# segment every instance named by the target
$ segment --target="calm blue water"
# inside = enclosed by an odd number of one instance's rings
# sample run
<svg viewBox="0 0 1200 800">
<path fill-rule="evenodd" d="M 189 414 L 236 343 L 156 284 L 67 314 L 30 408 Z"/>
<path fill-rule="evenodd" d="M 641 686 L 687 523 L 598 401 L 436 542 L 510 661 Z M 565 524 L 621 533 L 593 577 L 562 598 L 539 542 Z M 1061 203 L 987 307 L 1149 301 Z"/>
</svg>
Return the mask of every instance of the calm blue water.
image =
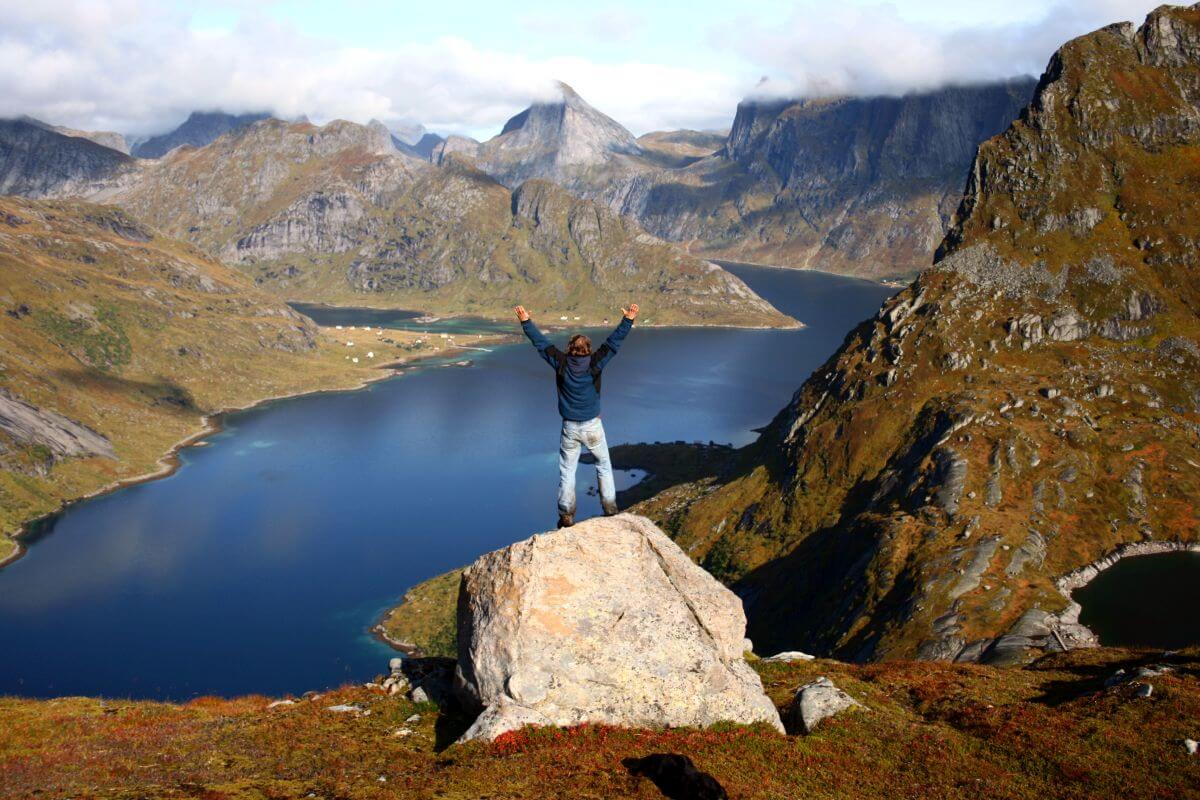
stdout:
<svg viewBox="0 0 1200 800">
<path fill-rule="evenodd" d="M 0 693 L 42 696 L 78 694 L 182 699 L 199 694 L 296 693 L 371 678 L 394 652 L 368 635 L 368 626 L 412 584 L 555 524 L 557 425 L 553 374 L 526 343 L 480 355 L 471 368 L 427 367 L 356 392 L 299 397 L 229 416 L 226 431 L 210 438 L 211 446 L 185 450 L 176 475 L 80 504 L 59 517 L 21 560 L 0 571 Z M 741 267 L 734 270 L 777 306 L 809 324 L 803 331 L 634 330 L 605 374 L 604 417 L 610 443 L 687 439 L 747 444 L 858 321 L 874 313 L 891 290 L 869 283 L 819 274 Z M 598 514 L 597 501 L 581 493 L 595 472 L 581 467 L 580 517 Z"/>
</svg>

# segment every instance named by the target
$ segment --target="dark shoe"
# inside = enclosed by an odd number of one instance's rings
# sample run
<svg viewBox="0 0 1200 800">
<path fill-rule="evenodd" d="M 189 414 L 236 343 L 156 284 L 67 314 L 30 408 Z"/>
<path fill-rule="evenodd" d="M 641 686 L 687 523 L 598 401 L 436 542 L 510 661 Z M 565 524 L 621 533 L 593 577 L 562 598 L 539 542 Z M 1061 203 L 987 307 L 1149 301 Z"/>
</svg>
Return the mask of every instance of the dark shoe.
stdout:
<svg viewBox="0 0 1200 800">
<path fill-rule="evenodd" d="M 560 512 L 558 522 L 558 528 L 564 528 L 573 526 L 574 523 L 573 514 L 566 514 Z"/>
</svg>

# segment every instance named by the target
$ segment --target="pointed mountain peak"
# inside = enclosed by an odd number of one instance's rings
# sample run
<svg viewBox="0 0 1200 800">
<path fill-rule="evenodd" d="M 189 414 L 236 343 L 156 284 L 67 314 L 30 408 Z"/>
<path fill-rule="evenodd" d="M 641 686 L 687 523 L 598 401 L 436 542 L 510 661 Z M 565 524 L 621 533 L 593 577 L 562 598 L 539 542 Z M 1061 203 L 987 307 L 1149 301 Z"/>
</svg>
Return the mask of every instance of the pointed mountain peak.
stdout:
<svg viewBox="0 0 1200 800">
<path fill-rule="evenodd" d="M 507 122 L 499 135 L 479 147 L 479 164 L 483 169 L 511 188 L 530 178 L 561 179 L 563 169 L 601 165 L 616 154 L 638 154 L 642 149 L 630 131 L 586 102 L 572 87 L 560 81 L 556 85 L 562 97 L 558 102 L 537 101 Z"/>
<path fill-rule="evenodd" d="M 565 82 L 560 80 L 556 80 L 555 84 L 561 95 L 564 102 L 578 101 L 586 103 L 574 89 L 570 85 Z"/>
</svg>

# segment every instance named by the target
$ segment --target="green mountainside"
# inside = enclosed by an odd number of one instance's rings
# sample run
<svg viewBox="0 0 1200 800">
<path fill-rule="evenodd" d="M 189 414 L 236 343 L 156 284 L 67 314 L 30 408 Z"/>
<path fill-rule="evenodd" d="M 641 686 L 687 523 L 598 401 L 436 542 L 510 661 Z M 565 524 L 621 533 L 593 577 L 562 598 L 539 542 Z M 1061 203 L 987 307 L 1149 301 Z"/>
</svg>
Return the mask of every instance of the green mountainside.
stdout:
<svg viewBox="0 0 1200 800">
<path fill-rule="evenodd" d="M 242 274 L 211 259 L 192 246 L 165 237 L 117 209 L 82 202 L 36 201 L 0 197 L 0 532 L 12 535 L 24 522 L 57 509 L 59 504 L 163 467 L 160 459 L 178 442 L 201 431 L 204 416 L 225 408 L 247 405 L 272 396 L 356 385 L 379 373 L 356 366 L 306 318 L 254 287 Z M 15 551 L 15 541 L 0 536 L 0 562 Z"/>
</svg>

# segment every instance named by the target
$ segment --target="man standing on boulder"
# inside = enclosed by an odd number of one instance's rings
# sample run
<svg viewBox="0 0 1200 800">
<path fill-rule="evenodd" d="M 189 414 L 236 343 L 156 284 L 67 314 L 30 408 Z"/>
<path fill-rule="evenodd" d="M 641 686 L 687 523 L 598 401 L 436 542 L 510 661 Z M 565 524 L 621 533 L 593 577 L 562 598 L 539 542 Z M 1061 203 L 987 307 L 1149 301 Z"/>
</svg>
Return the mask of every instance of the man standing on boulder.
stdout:
<svg viewBox="0 0 1200 800">
<path fill-rule="evenodd" d="M 582 334 L 575 334 L 570 339 L 565 353 L 552 344 L 537 327 L 524 307 L 517 305 L 515 311 L 525 333 L 541 356 L 556 372 L 559 411 L 562 418 L 559 459 L 558 528 L 573 526 L 576 507 L 575 474 L 582 446 L 586 446 L 595 458 L 601 503 L 605 515 L 617 514 L 616 495 L 610 458 L 604 430 L 600 418 L 601 371 L 615 354 L 631 328 L 639 310 L 635 302 L 626 309 L 622 309 L 623 319 L 602 345 L 593 353 L 590 339 Z"/>
</svg>

